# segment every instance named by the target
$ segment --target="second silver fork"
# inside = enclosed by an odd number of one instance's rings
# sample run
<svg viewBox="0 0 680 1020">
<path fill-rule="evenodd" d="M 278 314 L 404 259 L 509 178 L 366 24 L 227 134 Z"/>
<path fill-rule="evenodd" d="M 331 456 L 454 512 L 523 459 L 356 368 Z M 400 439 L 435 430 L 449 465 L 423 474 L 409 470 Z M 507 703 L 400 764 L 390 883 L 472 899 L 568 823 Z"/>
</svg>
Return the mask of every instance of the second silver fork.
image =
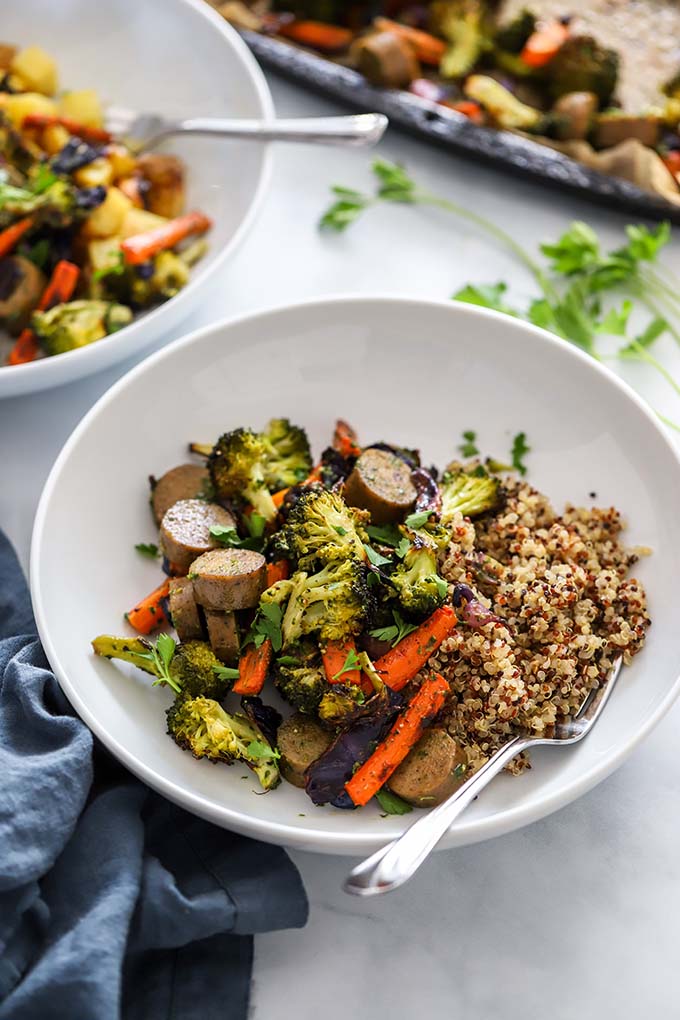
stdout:
<svg viewBox="0 0 680 1020">
<path fill-rule="evenodd" d="M 618 657 L 606 682 L 587 696 L 577 714 L 556 726 L 551 737 L 532 737 L 524 734 L 514 737 L 504 745 L 465 783 L 448 799 L 422 816 L 399 837 L 375 853 L 351 871 L 343 886 L 346 892 L 361 896 L 368 896 L 386 893 L 404 884 L 428 857 L 456 819 L 507 764 L 523 751 L 540 746 L 567 746 L 578 742 L 588 734 L 599 718 L 613 690 L 622 666 L 622 659 Z"/>
</svg>

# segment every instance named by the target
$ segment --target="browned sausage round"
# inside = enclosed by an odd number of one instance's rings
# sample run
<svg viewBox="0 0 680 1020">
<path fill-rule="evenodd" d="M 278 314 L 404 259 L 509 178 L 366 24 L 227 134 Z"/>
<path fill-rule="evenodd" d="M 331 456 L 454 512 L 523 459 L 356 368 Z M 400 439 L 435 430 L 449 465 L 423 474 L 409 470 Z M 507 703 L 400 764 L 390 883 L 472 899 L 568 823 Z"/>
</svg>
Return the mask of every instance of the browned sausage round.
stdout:
<svg viewBox="0 0 680 1020">
<path fill-rule="evenodd" d="M 138 168 L 150 184 L 146 197 L 147 208 L 153 213 L 170 218 L 178 217 L 183 211 L 185 201 L 184 168 L 182 161 L 175 156 L 161 153 L 147 153 L 139 157 L 137 164 Z"/>
<path fill-rule="evenodd" d="M 297 713 L 284 721 L 279 727 L 277 737 L 278 747 L 281 755 L 280 766 L 282 776 L 292 785 L 303 788 L 305 784 L 304 774 L 307 768 L 323 754 L 333 740 L 333 736 L 310 717 Z"/>
<path fill-rule="evenodd" d="M 413 506 L 416 498 L 416 491 L 411 481 L 410 467 L 389 451 L 377 449 L 368 449 L 361 454 L 345 485 L 344 498 L 350 506 L 362 508 L 368 510 L 374 523 L 393 523 L 401 520 Z"/>
<path fill-rule="evenodd" d="M 30 260 L 21 256 L 11 256 L 3 260 L 0 275 L 0 320 L 3 320 L 12 334 L 18 333 L 26 324 L 31 314 L 37 306 L 46 284 L 45 275 Z"/>
<path fill-rule="evenodd" d="M 432 728 L 427 730 L 409 754 L 390 777 L 388 784 L 390 789 L 404 800 L 418 807 L 431 807 L 442 802 L 454 792 L 467 777 L 465 770 L 466 755 L 443 728 Z"/>
<path fill-rule="evenodd" d="M 371 33 L 358 39 L 352 46 L 351 55 L 359 71 L 373 84 L 390 88 L 405 88 L 421 74 L 418 61 L 411 46 L 402 39 L 390 32 L 384 31 Z"/>
<path fill-rule="evenodd" d="M 166 512 L 162 520 L 160 530 L 160 545 L 164 555 L 180 573 L 186 573 L 193 561 L 203 553 L 216 547 L 217 543 L 210 534 L 210 528 L 216 524 L 228 528 L 235 528 L 235 521 L 231 514 L 218 505 L 195 499 L 185 499 L 177 502 Z"/>
<path fill-rule="evenodd" d="M 213 610 L 205 610 L 205 616 L 209 640 L 213 651 L 218 659 L 228 665 L 234 665 L 238 662 L 239 654 L 239 636 L 237 623 L 233 612 L 221 612 Z"/>
<path fill-rule="evenodd" d="M 197 602 L 208 609 L 230 612 L 234 610 L 248 608 L 257 605 L 260 596 L 266 585 L 266 562 L 261 554 L 252 550 L 230 548 L 216 549 L 205 553 L 192 562 L 189 573 L 194 585 L 194 595 Z"/>
<path fill-rule="evenodd" d="M 204 639 L 203 629 L 194 596 L 192 583 L 187 577 L 171 577 L 169 583 L 169 606 L 171 620 L 181 642 Z"/>
<path fill-rule="evenodd" d="M 192 464 L 183 464 L 166 472 L 153 485 L 151 500 L 152 509 L 156 522 L 160 526 L 166 512 L 178 501 L 197 498 L 209 478 L 208 470 L 203 466 Z"/>
</svg>

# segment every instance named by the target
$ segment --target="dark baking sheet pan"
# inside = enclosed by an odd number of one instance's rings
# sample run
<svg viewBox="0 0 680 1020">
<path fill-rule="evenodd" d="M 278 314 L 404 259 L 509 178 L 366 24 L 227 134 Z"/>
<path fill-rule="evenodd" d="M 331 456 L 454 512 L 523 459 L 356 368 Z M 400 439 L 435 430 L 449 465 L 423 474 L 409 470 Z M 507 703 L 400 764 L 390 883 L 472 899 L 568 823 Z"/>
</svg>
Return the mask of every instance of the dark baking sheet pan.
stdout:
<svg viewBox="0 0 680 1020">
<path fill-rule="evenodd" d="M 242 36 L 261 63 L 311 90 L 337 99 L 357 110 L 382 112 L 388 116 L 391 123 L 433 143 L 469 157 L 551 186 L 577 194 L 589 200 L 654 220 L 665 219 L 680 225 L 680 208 L 662 198 L 642 190 L 630 182 L 595 171 L 547 147 L 515 134 L 475 125 L 461 115 L 401 90 L 390 90 L 373 87 L 358 72 L 278 39 L 248 31 L 241 31 Z"/>
</svg>

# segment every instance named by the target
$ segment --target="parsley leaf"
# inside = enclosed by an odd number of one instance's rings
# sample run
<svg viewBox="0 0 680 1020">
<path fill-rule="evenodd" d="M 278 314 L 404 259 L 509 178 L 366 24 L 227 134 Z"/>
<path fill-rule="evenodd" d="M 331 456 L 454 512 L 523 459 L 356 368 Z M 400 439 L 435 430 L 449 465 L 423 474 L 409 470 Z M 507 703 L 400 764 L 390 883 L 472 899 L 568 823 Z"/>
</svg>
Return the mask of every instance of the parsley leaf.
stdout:
<svg viewBox="0 0 680 1020">
<path fill-rule="evenodd" d="M 252 538 L 260 538 L 263 536 L 266 524 L 266 518 L 262 515 L 256 512 L 254 512 L 246 516 L 246 526 Z"/>
<path fill-rule="evenodd" d="M 217 677 L 224 680 L 237 680 L 239 677 L 239 669 L 231 667 L 214 665 L 212 668 Z"/>
<path fill-rule="evenodd" d="M 656 339 L 664 333 L 668 328 L 668 323 L 666 319 L 659 317 L 652 319 L 643 332 L 618 351 L 618 356 L 622 358 L 629 358 L 634 359 L 639 357 L 639 347 L 646 349 L 652 345 Z"/>
<path fill-rule="evenodd" d="M 374 795 L 383 811 L 388 815 L 403 815 L 412 811 L 412 806 L 392 792 L 383 787 Z"/>
<path fill-rule="evenodd" d="M 271 642 L 273 651 L 277 652 L 281 650 L 283 641 L 281 632 L 282 610 L 280 606 L 275 603 L 261 603 L 257 616 L 253 623 L 244 643 L 253 643 L 259 648 L 268 638 Z"/>
<path fill-rule="evenodd" d="M 415 512 L 407 516 L 404 523 L 409 528 L 416 530 L 424 526 L 432 515 L 433 511 L 427 510 Z"/>
<path fill-rule="evenodd" d="M 369 631 L 370 635 L 381 641 L 389 641 L 393 647 L 401 641 L 406 636 L 413 631 L 417 629 L 417 625 L 409 622 L 405 621 L 397 610 L 393 610 L 392 613 L 394 624 L 386 627 L 376 629 Z"/>
<path fill-rule="evenodd" d="M 502 312 L 513 317 L 519 317 L 519 313 L 504 302 L 503 297 L 508 287 L 502 281 L 492 285 L 477 285 L 469 284 L 459 290 L 451 298 L 462 303 L 467 303 Z"/>
<path fill-rule="evenodd" d="M 39 269 L 44 269 L 50 254 L 50 241 L 46 238 L 41 238 L 32 245 L 22 250 L 22 254 Z"/>
<path fill-rule="evenodd" d="M 372 165 L 372 171 L 379 181 L 378 196 L 389 201 L 407 203 L 416 202 L 416 184 L 408 175 L 404 167 L 378 158 Z"/>
<path fill-rule="evenodd" d="M 339 197 L 329 208 L 322 217 L 319 224 L 321 228 L 338 232 L 342 232 L 359 217 L 364 210 L 372 203 L 370 198 L 352 190 L 335 187 L 332 191 Z"/>
<path fill-rule="evenodd" d="M 52 171 L 47 163 L 41 163 L 38 168 L 30 183 L 31 191 L 35 194 L 41 194 L 57 182 L 58 178 L 56 174 Z"/>
<path fill-rule="evenodd" d="M 159 547 L 153 543 L 139 543 L 133 548 L 142 555 L 156 559 L 159 555 Z"/>
<path fill-rule="evenodd" d="M 364 543 L 363 546 L 370 563 L 374 566 L 383 566 L 391 563 L 390 559 L 380 554 L 368 544 Z"/>
<path fill-rule="evenodd" d="M 278 749 L 274 748 L 262 741 L 255 740 L 250 742 L 247 746 L 248 755 L 252 758 L 259 759 L 280 759 L 280 753 Z"/>
<path fill-rule="evenodd" d="M 550 260 L 552 268 L 556 273 L 568 275 L 582 271 L 598 262 L 600 254 L 598 238 L 594 231 L 585 222 L 575 221 L 570 227 L 559 239 L 555 244 L 544 244 L 540 246 L 541 252 Z"/>
<path fill-rule="evenodd" d="M 247 538 L 241 538 L 235 528 L 221 525 L 213 525 L 210 529 L 211 536 L 217 540 L 221 545 L 226 547 L 261 551 L 264 545 L 264 539 L 261 533 L 259 536 L 253 535 Z M 258 517 L 261 515 L 253 514 L 250 517 Z M 249 529 L 252 525 L 249 522 Z"/>
<path fill-rule="evenodd" d="M 361 662 L 355 649 L 350 649 L 347 654 L 346 658 L 340 670 L 333 676 L 333 680 L 337 680 L 343 674 L 354 671 L 361 668 Z"/>
<path fill-rule="evenodd" d="M 477 434 L 471 430 L 467 430 L 462 433 L 462 442 L 458 448 L 462 456 L 467 458 L 476 456 L 479 454 L 479 450 L 476 445 Z"/>
<path fill-rule="evenodd" d="M 149 653 L 139 653 L 139 658 L 146 659 L 152 663 L 157 673 L 157 678 L 153 681 L 153 685 L 168 684 L 177 694 L 181 693 L 181 686 L 170 672 L 170 666 L 175 653 L 176 643 L 170 635 L 163 633 L 158 638 L 155 645 L 151 645 Z"/>
<path fill-rule="evenodd" d="M 398 546 L 402 538 L 401 534 L 396 526 L 387 524 L 389 525 L 369 525 L 366 530 L 369 536 L 374 540 L 383 545 L 394 547 Z"/>
<path fill-rule="evenodd" d="M 523 461 L 524 457 L 529 453 L 531 449 L 526 442 L 526 436 L 523 431 L 514 436 L 511 454 L 512 465 L 522 476 L 526 475 L 527 469 Z"/>
<path fill-rule="evenodd" d="M 126 262 L 122 251 L 119 251 L 116 256 L 116 259 L 108 265 L 96 270 L 92 274 L 92 280 L 97 281 L 105 278 L 109 276 L 116 276 L 123 275 L 126 270 Z"/>
</svg>

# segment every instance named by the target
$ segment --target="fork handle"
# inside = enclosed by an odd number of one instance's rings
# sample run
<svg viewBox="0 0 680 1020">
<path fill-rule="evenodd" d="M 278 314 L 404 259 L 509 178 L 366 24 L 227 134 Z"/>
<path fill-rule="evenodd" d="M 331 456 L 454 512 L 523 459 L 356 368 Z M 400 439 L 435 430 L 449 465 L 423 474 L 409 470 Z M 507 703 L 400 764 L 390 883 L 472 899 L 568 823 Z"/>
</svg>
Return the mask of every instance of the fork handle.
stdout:
<svg viewBox="0 0 680 1020">
<path fill-rule="evenodd" d="M 271 121 L 213 118 L 192 118 L 174 122 L 166 126 L 162 133 L 163 137 L 179 133 L 222 136 L 237 139 L 267 141 L 281 141 L 352 146 L 372 146 L 380 140 L 389 121 L 383 114 L 368 113 L 356 115 L 315 118 L 281 119 Z"/>
<path fill-rule="evenodd" d="M 448 830 L 453 822 L 502 769 L 531 742 L 523 737 L 515 737 L 505 744 L 465 783 L 445 801 L 419 818 L 399 837 L 375 853 L 351 871 L 343 886 L 346 892 L 361 896 L 369 896 L 388 892 L 400 886 L 409 879 L 426 859 Z"/>
</svg>

